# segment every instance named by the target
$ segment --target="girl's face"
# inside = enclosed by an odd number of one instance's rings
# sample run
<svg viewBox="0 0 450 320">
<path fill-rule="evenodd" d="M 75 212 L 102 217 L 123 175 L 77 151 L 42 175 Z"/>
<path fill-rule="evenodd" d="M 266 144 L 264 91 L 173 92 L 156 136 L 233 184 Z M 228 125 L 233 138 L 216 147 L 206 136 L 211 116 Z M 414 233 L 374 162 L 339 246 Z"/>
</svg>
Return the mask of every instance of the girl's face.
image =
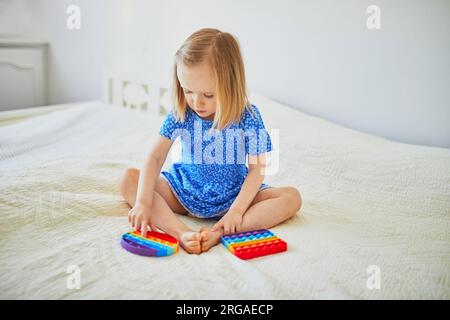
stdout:
<svg viewBox="0 0 450 320">
<path fill-rule="evenodd" d="M 181 86 L 183 89 L 189 107 L 197 113 L 201 117 L 208 120 L 213 120 L 216 109 L 215 83 L 214 80 L 213 75 L 208 64 L 206 63 L 188 67 L 181 64 L 177 64 L 177 76 Z"/>
</svg>

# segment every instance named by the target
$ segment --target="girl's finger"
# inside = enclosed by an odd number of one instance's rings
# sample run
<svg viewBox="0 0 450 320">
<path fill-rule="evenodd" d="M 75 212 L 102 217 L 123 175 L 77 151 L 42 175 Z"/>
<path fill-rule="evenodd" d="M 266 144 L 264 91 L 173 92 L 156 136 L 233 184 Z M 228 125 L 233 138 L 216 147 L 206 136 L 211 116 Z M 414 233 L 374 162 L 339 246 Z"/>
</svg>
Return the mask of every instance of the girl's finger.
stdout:
<svg viewBox="0 0 450 320">
<path fill-rule="evenodd" d="M 139 230 L 141 226 L 141 219 L 137 217 L 136 217 L 134 221 L 134 225 L 135 231 L 139 231 Z"/>
<path fill-rule="evenodd" d="M 131 228 L 134 228 L 135 224 L 135 217 L 133 214 L 131 217 Z"/>
<path fill-rule="evenodd" d="M 150 221 L 150 226 L 151 230 L 157 232 L 156 226 L 151 222 Z"/>
<path fill-rule="evenodd" d="M 142 236 L 145 237 L 147 232 L 147 223 L 144 219 L 141 224 L 141 226 L 140 231 Z"/>
</svg>

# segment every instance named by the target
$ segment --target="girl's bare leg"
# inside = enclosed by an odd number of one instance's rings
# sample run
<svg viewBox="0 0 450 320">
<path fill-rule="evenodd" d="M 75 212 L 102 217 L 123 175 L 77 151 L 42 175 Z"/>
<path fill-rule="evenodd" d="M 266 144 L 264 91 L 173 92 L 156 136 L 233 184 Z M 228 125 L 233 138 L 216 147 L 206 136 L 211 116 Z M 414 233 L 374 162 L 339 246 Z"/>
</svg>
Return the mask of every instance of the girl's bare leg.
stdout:
<svg viewBox="0 0 450 320">
<path fill-rule="evenodd" d="M 171 197 L 167 193 L 168 186 L 163 185 L 168 183 L 161 178 L 160 179 L 155 187 L 152 204 L 152 221 L 156 227 L 177 238 L 184 249 L 189 253 L 194 253 L 198 254 L 201 252 L 200 241 L 200 237 L 199 233 L 192 230 L 176 217 L 176 215 L 163 196 L 158 191 L 165 195 L 174 209 L 184 214 L 183 210 L 186 211 L 179 203 L 175 203 Z M 139 169 L 126 169 L 119 182 L 119 188 L 122 195 L 129 205 L 133 207 L 135 203 L 137 192 L 139 176 Z"/>
<path fill-rule="evenodd" d="M 241 232 L 250 231 L 260 229 L 267 229 L 277 225 L 286 220 L 296 215 L 301 207 L 301 196 L 298 190 L 292 187 L 280 187 L 278 188 L 269 188 L 258 192 L 249 208 L 244 215 L 241 226 Z M 219 243 L 220 238 L 223 234 L 223 229 L 213 232 L 207 228 L 202 228 L 200 232 L 202 236 L 202 244 L 201 242 L 202 251 L 207 251 L 213 246 Z"/>
</svg>

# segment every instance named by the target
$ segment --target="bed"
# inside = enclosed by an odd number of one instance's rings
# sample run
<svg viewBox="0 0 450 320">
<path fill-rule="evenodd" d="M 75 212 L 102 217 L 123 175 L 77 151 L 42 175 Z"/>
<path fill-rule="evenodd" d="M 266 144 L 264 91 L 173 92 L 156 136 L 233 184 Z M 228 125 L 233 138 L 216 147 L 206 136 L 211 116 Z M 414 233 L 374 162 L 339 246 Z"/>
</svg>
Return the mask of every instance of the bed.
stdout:
<svg viewBox="0 0 450 320">
<path fill-rule="evenodd" d="M 0 113 L 0 298 L 5 299 L 391 299 L 450 299 L 450 150 L 398 143 L 352 130 L 306 114 L 253 92 L 250 101 L 259 107 L 267 127 L 275 135 L 274 144 L 279 150 L 278 169 L 264 181 L 275 186 L 293 185 L 301 191 L 304 203 L 298 215 L 271 230 L 288 243 L 288 252 L 247 261 L 239 260 L 220 245 L 201 255 L 190 255 L 182 251 L 168 258 L 148 258 L 132 255 L 119 246 L 120 235 L 128 231 L 127 214 L 129 208 L 119 193 L 117 182 L 122 171 L 128 167 L 140 167 L 149 148 L 157 136 L 162 116 L 130 110 L 97 101 L 14 110 Z M 211 222 L 180 216 L 184 222 L 196 229 Z M 164 168 L 177 156 L 171 154 Z"/>
</svg>

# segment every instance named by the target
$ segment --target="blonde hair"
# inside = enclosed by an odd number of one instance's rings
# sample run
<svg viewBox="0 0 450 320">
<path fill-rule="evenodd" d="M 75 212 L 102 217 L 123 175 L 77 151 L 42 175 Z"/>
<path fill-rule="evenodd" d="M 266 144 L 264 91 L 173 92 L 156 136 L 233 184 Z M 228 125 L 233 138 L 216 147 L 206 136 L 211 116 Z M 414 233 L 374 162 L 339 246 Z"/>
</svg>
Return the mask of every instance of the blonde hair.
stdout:
<svg viewBox="0 0 450 320">
<path fill-rule="evenodd" d="M 239 44 L 235 37 L 229 33 L 223 32 L 217 29 L 207 28 L 203 28 L 190 35 L 176 52 L 173 71 L 173 86 L 172 97 L 175 105 L 174 112 L 175 119 L 184 122 L 187 106 L 187 102 L 182 88 L 177 76 L 177 67 L 180 63 L 186 66 L 193 66 L 207 61 L 212 70 L 215 81 L 215 92 L 217 104 L 214 120 L 212 127 L 221 130 L 234 122 L 239 122 L 246 107 L 252 112 L 251 104 L 248 99 L 244 66 Z"/>
</svg>

